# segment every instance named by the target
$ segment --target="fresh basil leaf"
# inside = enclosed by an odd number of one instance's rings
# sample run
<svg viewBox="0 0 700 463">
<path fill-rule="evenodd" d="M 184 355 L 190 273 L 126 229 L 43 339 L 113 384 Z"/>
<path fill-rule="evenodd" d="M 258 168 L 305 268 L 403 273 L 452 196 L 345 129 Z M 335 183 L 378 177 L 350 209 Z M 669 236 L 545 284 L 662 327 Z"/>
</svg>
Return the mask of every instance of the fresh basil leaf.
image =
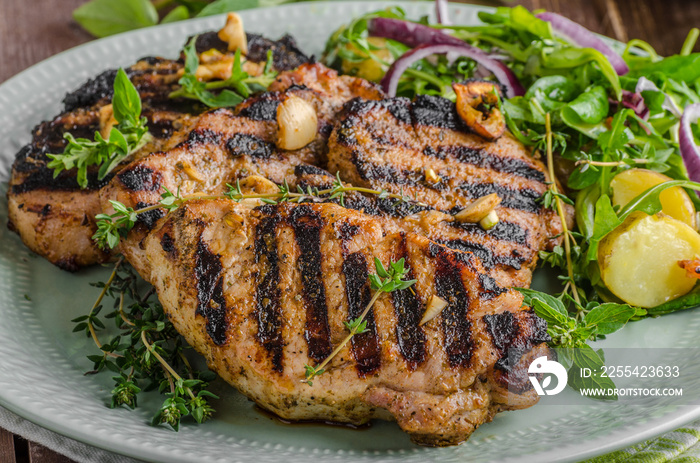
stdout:
<svg viewBox="0 0 700 463">
<path fill-rule="evenodd" d="M 118 122 L 127 121 L 135 123 L 140 116 L 142 107 L 139 93 L 129 79 L 125 71 L 121 67 L 117 73 L 114 83 L 114 91 L 112 101 L 112 105 L 114 117 Z"/>
<path fill-rule="evenodd" d="M 85 29 L 96 37 L 103 37 L 131 30 L 155 25 L 158 21 L 158 14 L 152 3 L 148 0 L 93 0 L 77 8 L 73 13 L 73 18 Z"/>
<path fill-rule="evenodd" d="M 162 24 L 170 23 L 179 21 L 189 19 L 190 15 L 188 8 L 184 5 L 180 5 L 169 12 L 161 21 Z"/>
<path fill-rule="evenodd" d="M 216 0 L 202 9 L 196 17 L 202 17 L 225 13 L 229 12 L 255 8 L 259 6 L 259 0 Z"/>
<path fill-rule="evenodd" d="M 592 309 L 584 318 L 584 323 L 588 326 L 597 328 L 595 332 L 598 335 L 607 335 L 619 330 L 631 319 L 637 314 L 637 309 L 626 304 L 604 303 Z"/>
</svg>

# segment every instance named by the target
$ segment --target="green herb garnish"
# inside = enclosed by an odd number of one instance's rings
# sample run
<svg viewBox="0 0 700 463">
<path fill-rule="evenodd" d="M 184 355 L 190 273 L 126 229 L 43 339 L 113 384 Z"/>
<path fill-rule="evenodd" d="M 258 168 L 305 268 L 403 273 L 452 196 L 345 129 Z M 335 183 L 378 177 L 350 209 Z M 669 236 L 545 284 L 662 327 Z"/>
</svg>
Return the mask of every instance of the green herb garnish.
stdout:
<svg viewBox="0 0 700 463">
<path fill-rule="evenodd" d="M 184 352 L 186 346 L 163 311 L 161 305 L 153 298 L 154 290 L 149 286 L 144 287 L 143 282 L 133 269 L 125 264 L 123 257 L 118 259 L 107 281 L 93 284 L 102 289 L 96 301 L 88 314 L 72 320 L 76 325 L 73 332 L 83 332 L 93 340 L 101 354 L 87 356 L 93 363 L 92 374 L 107 370 L 117 374 L 113 378 L 115 385 L 111 393 L 111 407 L 126 406 L 132 409 L 138 407 L 138 397 L 142 390 L 158 389 L 166 398 L 152 421 L 153 425 L 166 424 L 177 431 L 182 418 L 189 415 L 199 424 L 212 417 L 213 410 L 207 399 L 218 397 L 207 390 L 208 382 L 216 377 L 211 371 L 201 372 L 193 369 Z M 119 333 L 107 342 L 102 342 L 100 334 L 107 331 L 106 322 L 112 318 Z M 111 311 L 101 317 L 105 297 L 110 297 L 115 300 Z"/>
<path fill-rule="evenodd" d="M 406 289 L 413 285 L 418 280 L 403 280 L 411 270 L 406 267 L 404 258 L 399 259 L 397 262 L 390 262 L 388 270 L 385 268 L 380 260 L 375 257 L 374 260 L 376 273 L 370 274 L 369 277 L 371 288 L 375 291 L 373 296 L 363 311 L 360 316 L 344 324 L 349 333 L 324 361 L 316 366 L 305 365 L 305 378 L 301 381 L 311 386 L 313 385 L 313 379 L 326 371 L 325 368 L 328 364 L 347 344 L 355 335 L 363 333 L 367 331 L 367 322 L 365 318 L 382 293 L 390 293 L 394 291 Z"/>
<path fill-rule="evenodd" d="M 83 138 L 75 138 L 70 132 L 64 135 L 68 143 L 62 154 L 46 154 L 51 160 L 46 166 L 54 171 L 54 179 L 63 171 L 77 167 L 77 182 L 81 188 L 86 188 L 88 184 L 87 173 L 88 167 L 95 165 L 99 167 L 97 179 L 102 180 L 125 158 L 145 145 L 151 139 L 146 125 L 147 119 L 141 117 L 141 100 L 138 92 L 129 79 L 124 70 L 120 68 L 117 73 L 114 83 L 114 94 L 112 100 L 113 115 L 117 123 L 111 130 L 106 140 L 96 131 L 94 141 Z"/>
<path fill-rule="evenodd" d="M 277 76 L 277 72 L 272 70 L 272 62 L 273 58 L 272 51 L 268 51 L 266 63 L 263 72 L 260 76 L 252 77 L 242 69 L 241 51 L 236 49 L 231 76 L 224 80 L 205 82 L 199 81 L 196 76 L 196 71 L 199 65 L 199 57 L 196 52 L 195 44 L 198 37 L 194 36 L 183 50 L 185 57 L 185 72 L 178 82 L 181 88 L 171 93 L 169 97 L 174 98 L 181 97 L 200 101 L 210 107 L 230 107 L 235 106 L 254 93 L 266 90 Z M 212 90 L 220 90 L 219 94 L 212 92 Z"/>
</svg>

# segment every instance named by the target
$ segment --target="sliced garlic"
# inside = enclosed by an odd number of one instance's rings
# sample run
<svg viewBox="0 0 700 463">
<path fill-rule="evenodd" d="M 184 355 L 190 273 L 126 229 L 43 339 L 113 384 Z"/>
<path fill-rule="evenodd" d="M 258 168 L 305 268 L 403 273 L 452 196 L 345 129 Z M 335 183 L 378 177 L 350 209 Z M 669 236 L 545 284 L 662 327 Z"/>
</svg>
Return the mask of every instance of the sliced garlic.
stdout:
<svg viewBox="0 0 700 463">
<path fill-rule="evenodd" d="M 243 226 L 245 222 L 245 218 L 239 214 L 235 212 L 228 212 L 223 218 L 224 223 L 230 228 L 234 230 L 238 230 Z"/>
<path fill-rule="evenodd" d="M 429 301 L 425 312 L 418 326 L 422 326 L 434 318 L 441 313 L 444 308 L 448 305 L 447 301 L 436 295 L 433 295 Z"/>
<path fill-rule="evenodd" d="M 240 191 L 244 194 L 262 194 L 275 193 L 279 191 L 278 185 L 266 178 L 259 175 L 251 175 L 239 180 Z"/>
<path fill-rule="evenodd" d="M 427 182 L 432 183 L 438 183 L 441 181 L 441 177 L 437 175 L 437 174 L 432 168 L 428 168 L 425 172 L 425 178 Z"/>
<path fill-rule="evenodd" d="M 100 134 L 104 139 L 108 139 L 112 128 L 118 123 L 114 116 L 112 103 L 104 106 L 99 109 L 99 118 Z"/>
<path fill-rule="evenodd" d="M 191 179 L 197 182 L 203 183 L 206 179 L 202 175 L 201 173 L 187 163 L 178 163 L 178 167 Z"/>
<path fill-rule="evenodd" d="M 457 221 L 462 222 L 477 223 L 483 219 L 488 215 L 501 203 L 502 199 L 495 192 L 478 199 L 454 216 Z"/>
<path fill-rule="evenodd" d="M 315 139 L 318 127 L 318 119 L 315 109 L 307 101 L 295 96 L 290 96 L 278 106 L 277 113 L 278 130 L 277 143 L 278 147 L 285 150 L 294 150 L 299 149 L 307 145 Z"/>
<path fill-rule="evenodd" d="M 218 32 L 218 36 L 220 39 L 228 44 L 228 50 L 231 51 L 240 50 L 242 54 L 247 55 L 248 49 L 247 39 L 243 24 L 242 18 L 237 13 L 230 12 L 227 17 L 227 21 L 224 27 Z"/>
<path fill-rule="evenodd" d="M 497 225 L 499 221 L 499 218 L 495 210 L 492 210 L 486 217 L 479 221 L 480 226 L 485 230 L 489 230 Z"/>
</svg>

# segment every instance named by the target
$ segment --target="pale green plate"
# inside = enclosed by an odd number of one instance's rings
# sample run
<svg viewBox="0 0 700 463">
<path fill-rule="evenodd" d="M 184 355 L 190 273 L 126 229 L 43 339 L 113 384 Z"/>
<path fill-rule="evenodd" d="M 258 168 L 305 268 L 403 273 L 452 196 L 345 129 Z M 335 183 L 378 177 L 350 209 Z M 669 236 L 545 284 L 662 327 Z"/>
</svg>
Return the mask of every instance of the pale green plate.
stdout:
<svg viewBox="0 0 700 463">
<path fill-rule="evenodd" d="M 90 269 L 76 275 L 63 272 L 30 253 L 15 235 L 2 226 L 0 230 L 0 405 L 44 427 L 89 444 L 140 459 L 171 462 L 188 461 L 294 462 L 325 461 L 400 461 L 404 462 L 531 461 L 575 460 L 616 449 L 646 439 L 700 417 L 700 409 L 687 407 L 651 411 L 640 407 L 581 402 L 579 406 L 554 407 L 541 404 L 525 411 L 499 414 L 495 421 L 480 428 L 465 445 L 443 449 L 428 449 L 414 446 L 395 424 L 380 422 L 365 430 L 359 431 L 321 426 L 286 426 L 257 412 L 245 398 L 223 384 L 213 386 L 222 399 L 215 404 L 218 413 L 214 420 L 202 426 L 186 425 L 178 433 L 148 426 L 157 398 L 146 396 L 137 410 L 110 409 L 105 406 L 112 385 L 109 373 L 86 377 L 82 374 L 92 366 L 85 356 L 95 352 L 90 340 L 72 333 L 70 319 L 86 313 L 98 293 L 88 282 L 106 279 L 105 269 Z M 222 27 L 221 16 L 151 28 L 96 41 L 63 53 L 34 66 L 0 86 L 0 181 L 6 182 L 15 152 L 30 139 L 30 128 L 58 112 L 63 95 L 90 76 L 108 68 L 128 65 L 144 55 L 175 56 L 189 34 Z M 333 30 L 356 15 L 387 5 L 379 2 L 313 2 L 242 12 L 248 30 L 276 38 L 287 31 L 295 36 L 304 50 L 319 54 L 327 37 Z M 610 338 L 608 345 L 698 347 L 699 311 L 692 311 L 637 323 Z M 474 23 L 479 6 L 453 5 L 451 11 L 454 23 Z M 432 13 L 432 3 L 403 3 L 410 18 Z M 7 213 L 5 201 L 0 201 L 0 221 L 6 222 Z"/>
</svg>

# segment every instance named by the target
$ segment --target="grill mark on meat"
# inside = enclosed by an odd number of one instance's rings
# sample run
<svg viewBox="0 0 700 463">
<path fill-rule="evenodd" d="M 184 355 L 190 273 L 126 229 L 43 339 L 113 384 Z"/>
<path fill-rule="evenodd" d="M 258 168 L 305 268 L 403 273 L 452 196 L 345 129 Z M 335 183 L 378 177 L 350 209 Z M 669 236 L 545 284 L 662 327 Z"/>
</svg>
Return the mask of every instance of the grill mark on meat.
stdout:
<svg viewBox="0 0 700 463">
<path fill-rule="evenodd" d="M 485 269 L 489 270 L 498 265 L 508 266 L 517 270 L 521 269 L 522 263 L 526 260 L 521 257 L 514 257 L 497 255 L 487 246 L 478 243 L 462 240 L 436 240 L 436 242 L 445 246 L 451 249 L 457 250 L 461 252 L 469 252 L 475 255 L 482 263 Z"/>
<path fill-rule="evenodd" d="M 121 171 L 117 176 L 123 185 L 128 189 L 132 191 L 156 191 L 160 190 L 162 183 L 162 174 L 142 165 L 138 164 L 132 167 L 128 167 Z"/>
<path fill-rule="evenodd" d="M 166 215 L 165 211 L 161 208 L 149 211 L 138 214 L 137 223 L 141 223 L 150 230 L 154 227 L 156 222 L 160 219 Z M 138 202 L 135 207 L 135 211 L 136 210 L 151 206 L 151 204 L 146 203 L 142 202 Z"/>
<path fill-rule="evenodd" d="M 402 355 L 410 368 L 414 369 L 426 359 L 426 336 L 423 330 L 419 325 L 423 311 L 422 305 L 412 287 L 401 290 L 397 290 L 391 293 L 391 298 L 396 316 L 396 335 L 399 348 Z M 396 259 L 404 258 L 406 267 L 411 269 L 405 279 L 408 280 L 415 279 L 413 271 L 409 262 L 405 235 L 399 246 L 399 254 Z"/>
<path fill-rule="evenodd" d="M 445 351 L 451 367 L 469 367 L 473 349 L 473 341 L 471 337 L 472 323 L 468 318 L 469 312 L 470 299 L 461 277 L 465 262 L 455 258 L 455 254 L 443 247 L 431 243 L 430 252 L 435 254 L 435 287 L 437 295 L 448 302 L 448 306 L 441 312 Z"/>
<path fill-rule="evenodd" d="M 256 304 L 255 315 L 258 325 L 256 338 L 263 346 L 270 356 L 274 371 L 283 372 L 282 314 L 280 300 L 281 292 L 279 286 L 280 277 L 279 268 L 279 259 L 276 240 L 276 231 L 279 220 L 279 216 L 267 216 L 262 219 L 255 229 L 255 261 L 259 268 L 258 279 L 259 283 L 256 290 L 255 298 Z"/>
<path fill-rule="evenodd" d="M 450 222 L 450 225 L 476 235 L 487 235 L 497 240 L 513 242 L 520 245 L 527 246 L 527 242 L 529 231 L 517 224 L 500 220 L 496 226 L 489 230 L 485 230 L 478 224 L 463 222 Z"/>
<path fill-rule="evenodd" d="M 547 322 L 537 316 L 530 310 L 519 313 L 525 320 L 520 320 L 514 316 L 512 312 L 506 311 L 501 313 L 484 315 L 483 319 L 493 343 L 499 353 L 499 358 L 494 366 L 503 371 L 510 371 L 518 362 L 524 353 L 528 351 L 534 346 L 541 343 L 552 341 L 547 331 Z M 528 330 L 533 331 L 528 334 Z"/>
<path fill-rule="evenodd" d="M 275 93 L 266 93 L 258 98 L 258 99 L 248 106 L 242 108 L 238 114 L 239 116 L 246 117 L 252 120 L 261 121 L 276 121 L 277 109 L 280 103 L 279 95 Z"/>
<path fill-rule="evenodd" d="M 360 316 L 365 308 L 369 304 L 371 297 L 366 256 L 360 252 L 356 252 L 346 257 L 341 268 L 345 278 L 345 290 L 348 303 L 348 314 L 347 321 L 350 322 Z M 356 361 L 356 368 L 360 377 L 364 377 L 378 370 L 380 366 L 380 350 L 373 309 L 370 309 L 365 318 L 367 322 L 367 331 L 361 334 L 356 334 L 351 340 L 353 354 Z"/>
<path fill-rule="evenodd" d="M 204 317 L 206 321 L 206 331 L 213 342 L 219 346 L 226 344 L 228 323 L 226 317 L 227 308 L 223 290 L 223 269 L 219 255 L 213 254 L 200 235 L 195 255 L 195 272 L 198 303 L 196 313 Z"/>
<path fill-rule="evenodd" d="M 444 159 L 448 156 L 460 162 L 473 165 L 477 167 L 491 169 L 498 172 L 516 175 L 526 179 L 535 181 L 543 184 L 546 178 L 543 172 L 533 167 L 525 161 L 515 158 L 498 156 L 481 149 L 477 149 L 465 146 L 454 145 L 452 146 L 426 147 L 422 152 L 427 156 Z"/>
<path fill-rule="evenodd" d="M 469 197 L 475 199 L 494 193 L 498 194 L 502 199 L 502 206 L 508 208 L 520 210 L 532 213 L 539 213 L 541 210 L 541 205 L 536 201 L 542 196 L 538 192 L 528 188 L 517 189 L 513 189 L 506 186 L 494 183 L 462 183 L 457 187 L 462 191 L 467 193 Z"/>
<path fill-rule="evenodd" d="M 294 167 L 294 172 L 295 176 L 300 177 L 306 175 L 330 176 L 329 172 L 319 167 L 313 165 L 307 164 L 300 164 Z"/>
<path fill-rule="evenodd" d="M 322 272 L 321 237 L 321 230 L 324 224 L 321 216 L 310 207 L 304 205 L 293 208 L 287 220 L 294 231 L 295 237 L 300 253 L 297 263 L 301 276 L 302 286 L 304 290 L 303 298 L 306 312 L 306 323 L 304 336 L 307 343 L 309 357 L 317 361 L 321 361 L 330 355 L 332 349 L 324 283 Z"/>
<path fill-rule="evenodd" d="M 410 106 L 411 119 L 414 125 L 432 126 L 452 130 L 465 132 L 469 130 L 457 113 L 455 104 L 448 100 L 443 98 L 429 95 L 419 95 Z"/>
<path fill-rule="evenodd" d="M 58 177 L 54 178 L 52 169 L 41 166 L 35 171 L 28 175 L 24 181 L 20 184 L 12 186 L 12 194 L 18 194 L 25 193 L 37 190 L 50 191 L 80 191 L 81 189 L 77 182 L 77 177 L 69 174 L 74 171 L 62 172 Z M 96 169 L 93 171 L 88 171 L 87 176 L 88 186 L 81 191 L 89 191 L 98 190 L 109 182 L 112 178 L 114 174 L 108 174 L 103 180 L 98 180 L 98 173 Z"/>
<path fill-rule="evenodd" d="M 231 156 L 236 157 L 247 155 L 257 159 L 269 159 L 275 151 L 274 145 L 262 139 L 252 135 L 241 133 L 237 133 L 226 142 L 226 147 L 231 155 Z"/>
<path fill-rule="evenodd" d="M 113 92 L 113 84 L 117 73 L 117 69 L 111 69 L 103 72 L 95 77 L 90 79 L 72 92 L 67 93 L 63 100 L 64 110 L 66 112 L 72 111 L 80 107 L 88 107 L 93 105 L 103 98 L 112 96 Z"/>
<path fill-rule="evenodd" d="M 483 299 L 489 300 L 503 293 L 507 292 L 507 289 L 499 286 L 495 279 L 485 274 L 479 274 L 479 280 L 481 288 L 480 295 Z"/>
<path fill-rule="evenodd" d="M 221 144 L 221 134 L 212 130 L 208 129 L 193 129 L 189 134 L 186 143 L 190 146 L 194 147 L 199 145 L 212 144 Z"/>
<path fill-rule="evenodd" d="M 174 260 L 177 258 L 177 252 L 172 235 L 166 232 L 162 234 L 161 241 L 161 246 L 164 252 L 166 252 L 169 257 Z"/>
</svg>

